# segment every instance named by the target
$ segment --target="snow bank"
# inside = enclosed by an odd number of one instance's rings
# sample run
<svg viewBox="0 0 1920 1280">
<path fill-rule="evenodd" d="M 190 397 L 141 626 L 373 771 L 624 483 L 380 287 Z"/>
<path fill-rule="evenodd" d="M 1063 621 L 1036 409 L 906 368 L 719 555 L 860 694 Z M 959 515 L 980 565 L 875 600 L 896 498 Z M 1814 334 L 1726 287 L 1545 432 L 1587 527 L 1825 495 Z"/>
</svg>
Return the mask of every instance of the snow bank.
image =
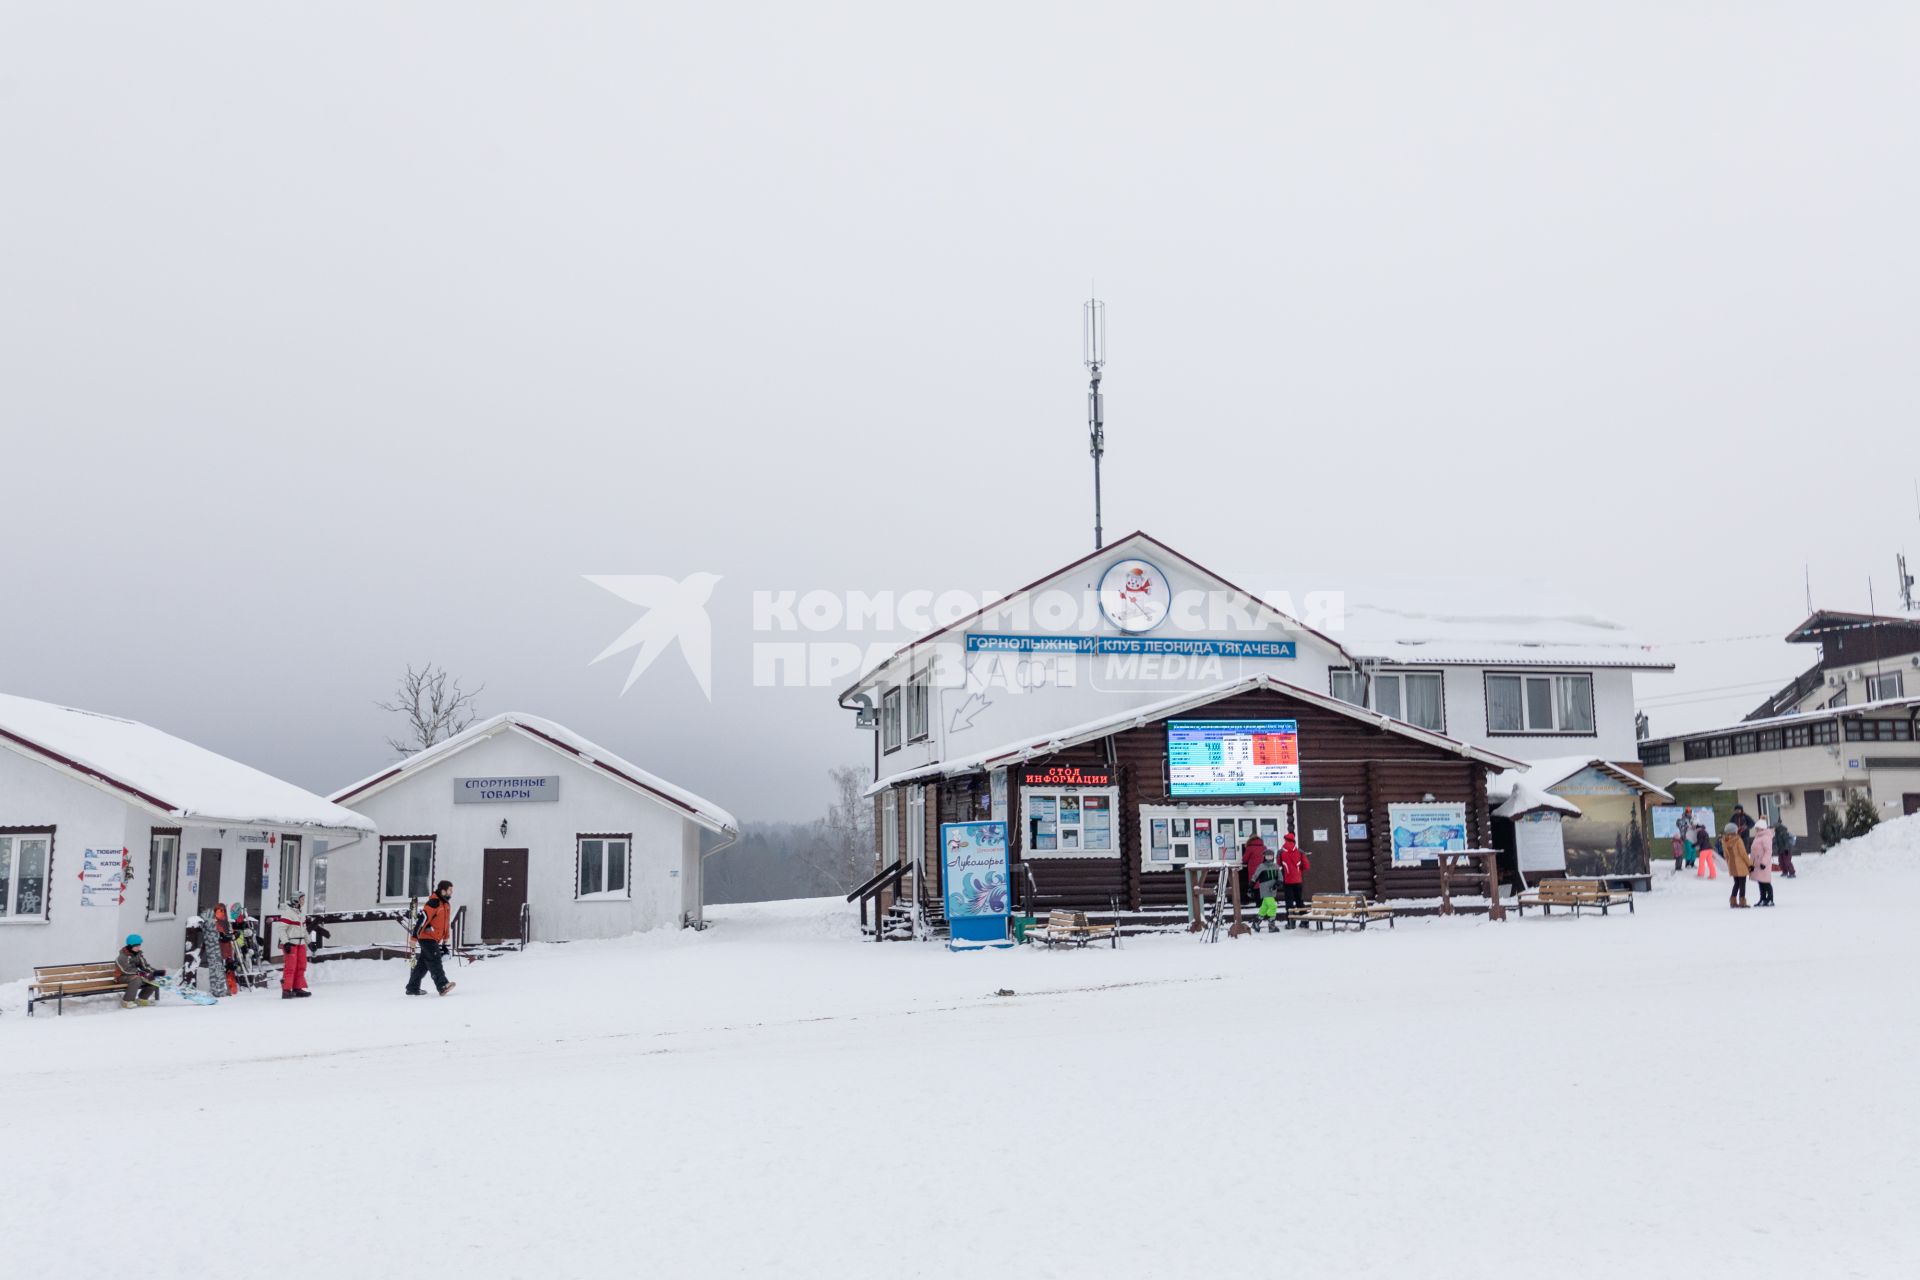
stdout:
<svg viewBox="0 0 1920 1280">
<path fill-rule="evenodd" d="M 1840 842 L 1817 861 L 1841 872 L 1911 872 L 1920 868 L 1920 813 L 1882 822 L 1864 836 Z M 1796 869 L 1803 865 L 1803 860 L 1796 859 Z"/>
</svg>

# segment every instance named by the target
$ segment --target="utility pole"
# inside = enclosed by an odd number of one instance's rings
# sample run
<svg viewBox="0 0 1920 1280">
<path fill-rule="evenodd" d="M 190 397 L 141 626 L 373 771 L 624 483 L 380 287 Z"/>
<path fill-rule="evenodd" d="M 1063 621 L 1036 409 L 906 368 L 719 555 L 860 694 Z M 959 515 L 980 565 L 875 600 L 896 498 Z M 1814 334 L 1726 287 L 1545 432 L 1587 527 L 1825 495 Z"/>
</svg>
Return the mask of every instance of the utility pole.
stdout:
<svg viewBox="0 0 1920 1280">
<path fill-rule="evenodd" d="M 1089 413 L 1090 454 L 1093 460 L 1094 491 L 1095 549 L 1099 550 L 1103 545 L 1100 468 L 1104 450 L 1104 412 L 1101 386 L 1103 366 L 1105 362 L 1105 328 L 1104 303 L 1092 298 L 1084 306 L 1083 345 L 1083 363 L 1091 371 L 1088 397 Z"/>
</svg>

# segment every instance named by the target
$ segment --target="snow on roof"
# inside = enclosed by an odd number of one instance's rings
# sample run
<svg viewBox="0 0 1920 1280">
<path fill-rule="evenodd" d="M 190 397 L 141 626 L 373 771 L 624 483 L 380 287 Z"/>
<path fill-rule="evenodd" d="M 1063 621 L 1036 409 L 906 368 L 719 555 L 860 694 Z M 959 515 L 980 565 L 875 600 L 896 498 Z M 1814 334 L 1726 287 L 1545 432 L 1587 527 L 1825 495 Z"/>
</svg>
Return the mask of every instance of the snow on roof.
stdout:
<svg viewBox="0 0 1920 1280">
<path fill-rule="evenodd" d="M 1725 734 L 1744 733 L 1759 729 L 1883 710 L 1893 710 L 1920 707 L 1920 695 L 1882 699 L 1853 705 L 1823 708 L 1752 720 L 1743 720 L 1729 725 L 1648 739 L 1652 742 L 1669 743 Z"/>
<path fill-rule="evenodd" d="M 1454 610 L 1425 610 L 1350 603 L 1342 627 L 1335 634 L 1345 648 L 1361 658 L 1408 664 L 1560 665 L 1670 671 L 1674 665 L 1658 657 L 1620 625 L 1604 619 L 1572 612 L 1524 612 L 1471 614 Z"/>
<path fill-rule="evenodd" d="M 1135 727 L 1251 689 L 1267 688 L 1392 732 L 1505 770 L 1521 766 L 1519 761 L 1283 681 L 1267 674 L 1260 673 L 1158 702 L 1124 710 L 1039 739 L 1027 739 L 888 776 L 870 785 L 863 794 L 874 795 L 893 785 L 934 776 L 950 776 L 1017 763 Z"/>
<path fill-rule="evenodd" d="M 1494 810 L 1494 815 L 1511 819 L 1539 810 L 1548 810 L 1579 817 L 1582 812 L 1576 804 L 1564 798 L 1553 795 L 1527 778 L 1524 771 L 1514 771 L 1513 776 L 1500 775 L 1507 780 L 1501 791 L 1505 798 Z M 1489 780 L 1489 800 L 1494 800 L 1495 782 Z"/>
<path fill-rule="evenodd" d="M 373 832 L 372 821 L 287 782 L 136 721 L 0 693 L 0 743 L 119 794 L 124 799 L 187 822 L 241 826 L 298 827 Z"/>
<path fill-rule="evenodd" d="M 553 721 L 524 713 L 506 712 L 492 717 L 332 794 L 331 800 L 343 804 L 359 800 L 413 773 L 507 730 L 517 731 L 561 753 L 575 757 L 585 766 L 597 768 L 630 786 L 686 813 L 693 821 L 710 830 L 729 835 L 737 834 L 740 825 L 730 812 L 692 792 L 668 782 Z"/>
<path fill-rule="evenodd" d="M 1489 800 L 1510 796 L 1521 782 L 1540 792 L 1547 792 L 1588 768 L 1594 768 L 1639 790 L 1666 800 L 1673 798 L 1665 789 L 1630 771 L 1604 759 L 1582 756 L 1570 756 L 1541 760 L 1506 772 L 1489 779 Z"/>
</svg>

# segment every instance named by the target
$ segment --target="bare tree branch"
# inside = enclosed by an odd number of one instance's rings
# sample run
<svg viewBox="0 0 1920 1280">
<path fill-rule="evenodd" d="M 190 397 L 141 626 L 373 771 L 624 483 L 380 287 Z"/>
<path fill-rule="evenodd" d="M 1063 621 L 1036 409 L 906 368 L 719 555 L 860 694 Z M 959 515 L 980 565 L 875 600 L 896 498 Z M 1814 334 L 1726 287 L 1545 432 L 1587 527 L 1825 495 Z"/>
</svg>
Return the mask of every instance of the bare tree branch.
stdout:
<svg viewBox="0 0 1920 1280">
<path fill-rule="evenodd" d="M 378 708 L 408 717 L 408 736 L 386 738 L 387 746 L 402 754 L 413 754 L 467 729 L 476 720 L 474 704 L 484 685 L 469 693 L 442 668 L 429 663 L 416 670 L 410 663 L 396 690 L 394 701 L 375 703 Z"/>
</svg>

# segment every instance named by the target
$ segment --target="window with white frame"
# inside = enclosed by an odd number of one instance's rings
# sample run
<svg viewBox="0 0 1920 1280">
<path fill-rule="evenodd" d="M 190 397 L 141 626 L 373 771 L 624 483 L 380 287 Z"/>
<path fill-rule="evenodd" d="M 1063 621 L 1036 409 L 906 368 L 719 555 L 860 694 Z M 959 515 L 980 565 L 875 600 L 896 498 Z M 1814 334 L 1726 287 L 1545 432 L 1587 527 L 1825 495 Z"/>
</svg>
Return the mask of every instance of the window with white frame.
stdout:
<svg viewBox="0 0 1920 1280">
<path fill-rule="evenodd" d="M 1596 731 L 1595 724 L 1592 675 L 1584 673 L 1489 673 L 1485 676 L 1489 733 L 1593 735 Z"/>
<path fill-rule="evenodd" d="M 885 752 L 897 750 L 902 744 L 902 689 L 897 686 L 886 691 L 882 696 L 881 719 L 882 747 Z"/>
<path fill-rule="evenodd" d="M 397 902 L 426 897 L 431 894 L 435 843 L 433 836 L 384 841 L 382 847 L 382 861 L 380 897 L 383 902 Z"/>
<path fill-rule="evenodd" d="M 613 835 L 582 835 L 577 838 L 577 897 L 582 899 L 597 898 L 629 898 L 629 854 L 632 836 L 625 834 Z"/>
<path fill-rule="evenodd" d="M 1904 697 L 1903 673 L 1896 671 L 1877 675 L 1867 675 L 1866 680 L 1867 697 L 1869 701 Z"/>
<path fill-rule="evenodd" d="M 908 742 L 925 741 L 930 735 L 930 700 L 932 681 L 932 669 L 928 667 L 912 675 L 906 688 L 905 717 L 905 735 Z"/>
<path fill-rule="evenodd" d="M 891 866 L 899 861 L 899 819 L 898 791 L 890 787 L 882 796 L 881 857 L 883 867 Z"/>
<path fill-rule="evenodd" d="M 919 865 L 924 862 L 926 829 L 926 803 L 925 786 L 915 783 L 907 788 L 906 829 L 906 844 L 907 860 L 910 865 Z"/>
<path fill-rule="evenodd" d="M 1757 796 L 1757 804 L 1761 825 L 1771 826 L 1780 821 L 1780 798 L 1778 794 L 1769 792 L 1759 792 Z"/>
<path fill-rule="evenodd" d="M 1365 685 L 1365 677 L 1361 671 L 1349 669 L 1345 670 L 1335 669 L 1330 671 L 1330 685 L 1331 695 L 1338 700 L 1357 706 L 1366 706 Z"/>
<path fill-rule="evenodd" d="M 147 914 L 149 919 L 172 916 L 176 909 L 180 835 L 177 831 L 153 831 L 150 836 L 149 882 Z"/>
<path fill-rule="evenodd" d="M 282 835 L 279 841 L 279 900 L 284 905 L 290 902 L 293 895 L 303 891 L 302 845 L 300 839 Z"/>
<path fill-rule="evenodd" d="M 1112 857 L 1119 853 L 1118 808 L 1118 787 L 1060 789 L 1022 787 L 1021 802 L 1025 834 L 1024 856 L 1031 858 Z"/>
<path fill-rule="evenodd" d="M 1232 865 L 1240 862 L 1246 844 L 1257 835 L 1268 849 L 1278 852 L 1284 834 L 1291 829 L 1287 806 L 1247 807 L 1141 806 L 1141 866 L 1143 871 L 1170 871 L 1186 865 Z"/>
<path fill-rule="evenodd" d="M 18 922 L 43 921 L 50 916 L 48 895 L 52 838 L 52 831 L 23 831 L 0 835 L 0 922 Z"/>
<path fill-rule="evenodd" d="M 1443 691 L 1444 687 L 1443 672 L 1396 671 L 1375 673 L 1373 677 L 1374 709 L 1393 718 L 1436 732 L 1444 732 L 1445 726 Z"/>
</svg>

